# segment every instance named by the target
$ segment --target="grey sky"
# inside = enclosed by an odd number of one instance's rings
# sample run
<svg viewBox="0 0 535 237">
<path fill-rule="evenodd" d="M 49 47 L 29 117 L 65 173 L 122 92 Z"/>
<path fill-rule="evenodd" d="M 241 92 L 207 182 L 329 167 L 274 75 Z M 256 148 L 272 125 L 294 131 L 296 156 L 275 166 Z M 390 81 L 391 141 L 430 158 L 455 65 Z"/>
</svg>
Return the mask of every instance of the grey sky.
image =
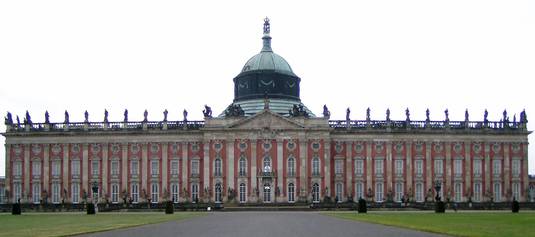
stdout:
<svg viewBox="0 0 535 237">
<path fill-rule="evenodd" d="M 328 1 L 328 3 L 287 1 L 1 1 L 0 7 L 0 110 L 4 116 L 7 110 L 22 117 L 27 109 L 35 122 L 43 122 L 45 109 L 49 111 L 52 122 L 62 122 L 65 108 L 70 111 L 72 121 L 83 121 L 83 112 L 88 109 L 91 121 L 102 121 L 104 108 L 108 109 L 110 120 L 122 120 L 124 109 L 128 107 L 130 120 L 141 120 L 145 109 L 149 110 L 149 120 L 162 120 L 162 110 L 169 109 L 169 120 L 182 119 L 182 109 L 188 109 L 190 119 L 202 119 L 203 104 L 209 104 L 217 115 L 233 100 L 233 77 L 239 73 L 244 63 L 261 49 L 263 17 L 271 17 L 272 49 L 288 61 L 297 75 L 301 77 L 301 99 L 315 114 L 321 114 L 323 103 L 328 105 L 334 119 L 345 119 L 345 108 L 350 107 L 352 119 L 365 119 L 365 109 L 370 106 L 372 119 L 385 119 L 385 109 L 390 108 L 392 119 L 404 119 L 404 109 L 410 107 L 412 120 L 425 119 L 425 108 L 431 109 L 431 120 L 444 120 L 444 109 L 449 108 L 451 120 L 463 120 L 465 108 L 469 109 L 471 120 L 482 120 L 485 107 L 489 110 L 489 120 L 499 120 L 505 108 L 511 117 L 525 108 L 529 119 L 535 117 L 532 103 L 535 99 L 531 82 L 535 76 L 535 2 L 531 1 Z M 534 145 L 530 145 L 530 173 L 535 173 Z M 0 176 L 5 174 L 5 152 L 0 150 Z M 528 129 L 534 130 L 535 120 L 531 119 Z M 0 131 L 6 131 L 2 122 Z"/>
</svg>

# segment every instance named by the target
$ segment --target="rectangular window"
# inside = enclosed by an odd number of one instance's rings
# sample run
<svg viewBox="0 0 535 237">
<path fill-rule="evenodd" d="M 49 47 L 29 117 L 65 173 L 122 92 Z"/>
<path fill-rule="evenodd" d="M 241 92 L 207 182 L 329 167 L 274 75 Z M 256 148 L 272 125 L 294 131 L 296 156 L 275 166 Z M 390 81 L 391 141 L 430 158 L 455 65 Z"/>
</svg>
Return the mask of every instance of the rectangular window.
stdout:
<svg viewBox="0 0 535 237">
<path fill-rule="evenodd" d="M 172 160 L 171 163 L 171 174 L 174 175 L 178 175 L 179 173 L 179 161 L 177 160 Z"/>
<path fill-rule="evenodd" d="M 52 175 L 53 176 L 60 176 L 61 168 L 61 162 L 59 161 L 54 161 L 53 160 L 51 169 Z"/>
<path fill-rule="evenodd" d="M 454 188 L 454 201 L 457 202 L 461 202 L 462 200 L 462 184 L 460 183 L 455 183 Z"/>
<path fill-rule="evenodd" d="M 363 175 L 364 171 L 364 166 L 363 168 L 364 162 L 364 161 L 360 159 L 357 159 L 355 162 L 355 174 L 358 175 Z"/>
<path fill-rule="evenodd" d="M 115 160 L 114 159 L 111 163 L 111 175 L 119 175 L 119 161 Z"/>
<path fill-rule="evenodd" d="M 293 183 L 290 183 L 288 186 L 288 202 L 292 203 L 295 202 L 295 187 Z M 245 185 L 243 185 L 244 195 L 245 198 Z M 240 194 L 241 194 L 241 190 L 242 186 L 240 186 Z M 240 202 L 241 200 L 241 196 L 240 197 Z"/>
<path fill-rule="evenodd" d="M 362 182 L 358 182 L 356 183 L 355 192 L 355 196 L 357 199 L 357 200 L 361 198 L 365 198 L 364 191 L 364 186 Z"/>
<path fill-rule="evenodd" d="M 32 175 L 35 176 L 40 176 L 41 174 L 41 162 L 37 161 L 33 161 L 32 164 Z"/>
<path fill-rule="evenodd" d="M 419 176 L 423 175 L 423 160 L 420 159 L 415 161 L 415 167 L 416 165 L 415 173 L 418 177 Z"/>
<path fill-rule="evenodd" d="M 338 174 L 343 174 L 343 160 L 336 160 L 335 163 L 335 173 Z"/>
<path fill-rule="evenodd" d="M 400 202 L 403 200 L 401 200 L 404 196 L 403 183 L 399 182 L 395 184 L 395 200 L 396 202 Z"/>
<path fill-rule="evenodd" d="M 152 162 L 151 160 L 151 175 L 155 176 L 159 174 L 159 162 L 157 160 L 153 160 Z"/>
<path fill-rule="evenodd" d="M 378 202 L 383 202 L 383 183 L 379 182 L 377 184 L 376 182 L 375 189 L 375 201 Z"/>
<path fill-rule="evenodd" d="M 474 195 L 473 199 L 475 202 L 479 202 L 483 199 L 481 199 L 482 193 L 482 187 L 481 183 L 477 182 L 478 183 L 474 183 Z"/>
<path fill-rule="evenodd" d="M 93 176 L 98 176 L 99 174 L 99 164 L 98 160 L 94 160 L 93 159 L 91 168 Z"/>
<path fill-rule="evenodd" d="M 435 160 L 435 175 L 439 176 L 443 175 L 443 160 L 439 159 L 440 160 Z"/>
<path fill-rule="evenodd" d="M 13 195 L 14 199 L 13 202 L 19 202 L 22 197 L 21 194 L 21 183 L 13 183 L 14 192 Z"/>
<path fill-rule="evenodd" d="M 72 183 L 71 185 L 72 203 L 79 203 L 79 196 L 80 194 L 79 183 Z"/>
<path fill-rule="evenodd" d="M 416 184 L 415 197 L 417 202 L 423 202 L 424 200 L 424 190 L 423 185 L 422 183 L 418 183 Z"/>
<path fill-rule="evenodd" d="M 192 203 L 196 203 L 198 200 L 198 184 L 192 184 L 191 191 Z"/>
<path fill-rule="evenodd" d="M 473 165 L 474 165 L 473 169 L 474 175 L 479 176 L 482 174 L 482 160 L 478 159 L 475 159 Z"/>
<path fill-rule="evenodd" d="M 514 177 L 516 177 L 520 176 L 521 170 L 521 160 L 519 159 L 513 159 L 512 162 L 512 173 Z"/>
<path fill-rule="evenodd" d="M 375 160 L 375 174 L 378 175 L 382 175 L 383 173 L 383 160 Z"/>
<path fill-rule="evenodd" d="M 177 183 L 172 183 L 171 186 L 171 198 L 174 203 L 178 203 L 179 201 L 179 184 Z"/>
<path fill-rule="evenodd" d="M 15 163 L 14 161 L 13 175 L 16 176 L 22 176 L 22 162 L 18 161 L 17 161 Z"/>
<path fill-rule="evenodd" d="M 56 182 L 55 181 L 52 185 L 52 203 L 56 204 L 60 202 L 60 184 Z"/>
<path fill-rule="evenodd" d="M 512 190 L 513 198 L 518 201 L 520 198 L 521 192 L 520 188 L 520 184 L 518 182 L 514 182 L 512 185 Z"/>
<path fill-rule="evenodd" d="M 112 183 L 112 188 L 111 199 L 112 203 L 118 203 L 119 195 L 119 185 L 115 183 L 113 185 Z"/>
<path fill-rule="evenodd" d="M 494 201 L 497 202 L 501 202 L 501 183 L 497 183 L 499 182 L 495 183 L 494 184 Z"/>
<path fill-rule="evenodd" d="M 199 175 L 199 161 L 197 160 L 192 160 L 191 163 L 192 168 L 191 170 L 191 174 L 196 176 Z"/>
<path fill-rule="evenodd" d="M 462 174 L 462 160 L 460 159 L 456 159 L 454 162 L 454 172 L 455 176 L 461 176 Z"/>
<path fill-rule="evenodd" d="M 158 203 L 159 193 L 159 188 L 158 183 L 153 183 L 151 186 L 151 202 L 154 203 Z"/>
<path fill-rule="evenodd" d="M 501 173 L 501 160 L 493 160 L 493 174 L 496 175 L 500 175 Z"/>
<path fill-rule="evenodd" d="M 137 183 L 133 183 L 131 187 L 131 194 L 132 202 L 134 203 L 138 203 L 139 197 L 139 187 Z"/>
<path fill-rule="evenodd" d="M 132 160 L 131 163 L 131 175 L 138 175 L 139 173 L 139 161 L 137 160 Z"/>
<path fill-rule="evenodd" d="M 33 203 L 36 204 L 40 203 L 41 186 L 39 183 L 34 183 L 32 189 Z"/>
<path fill-rule="evenodd" d="M 402 175 L 403 173 L 403 160 L 399 159 L 395 160 L 395 174 L 398 175 Z"/>
<path fill-rule="evenodd" d="M 72 160 L 71 163 L 71 175 L 74 176 L 79 176 L 80 174 L 80 161 L 78 160 Z"/>
<path fill-rule="evenodd" d="M 6 203 L 5 202 L 5 194 L 4 187 L 0 187 L 0 204 Z"/>
</svg>

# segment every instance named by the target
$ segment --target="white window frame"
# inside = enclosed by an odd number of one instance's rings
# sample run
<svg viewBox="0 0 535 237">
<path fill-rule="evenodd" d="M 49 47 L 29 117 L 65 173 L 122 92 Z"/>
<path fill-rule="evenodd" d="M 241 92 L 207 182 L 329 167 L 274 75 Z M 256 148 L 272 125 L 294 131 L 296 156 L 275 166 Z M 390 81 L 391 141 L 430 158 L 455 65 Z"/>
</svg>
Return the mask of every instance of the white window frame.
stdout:
<svg viewBox="0 0 535 237">
<path fill-rule="evenodd" d="M 15 161 L 14 164 L 13 175 L 16 176 L 22 176 L 22 162 L 20 161 Z"/>
<path fill-rule="evenodd" d="M 152 183 L 151 186 L 151 203 L 158 203 L 159 201 L 159 184 L 157 183 Z"/>
<path fill-rule="evenodd" d="M 41 176 L 41 161 L 32 161 L 32 176 Z"/>
<path fill-rule="evenodd" d="M 52 203 L 57 204 L 60 202 L 60 192 L 61 187 L 59 182 L 53 182 L 52 185 L 52 192 L 51 199 Z"/>
<path fill-rule="evenodd" d="M 319 176 L 320 174 L 320 161 L 318 157 L 313 157 L 312 162 L 312 175 L 315 176 Z"/>
<path fill-rule="evenodd" d="M 57 160 L 53 160 L 51 164 L 51 170 L 52 176 L 60 176 L 61 172 L 61 161 Z"/>
<path fill-rule="evenodd" d="M 515 178 L 516 177 L 520 176 L 521 172 L 521 160 L 519 159 L 513 159 L 512 162 L 512 174 Z"/>
<path fill-rule="evenodd" d="M 76 159 L 71 161 L 71 175 L 74 176 L 80 176 L 80 160 Z"/>
<path fill-rule="evenodd" d="M 436 159 L 434 162 L 434 171 L 436 176 L 442 176 L 444 174 L 443 163 L 444 163 L 442 159 Z"/>
<path fill-rule="evenodd" d="M 199 175 L 199 171 L 200 161 L 197 159 L 191 161 L 191 174 L 194 175 Z"/>
<path fill-rule="evenodd" d="M 375 185 L 375 202 L 383 202 L 384 200 L 384 184 L 381 182 L 376 182 Z"/>
<path fill-rule="evenodd" d="M 424 186 L 422 182 L 417 182 L 415 186 L 415 196 L 416 202 L 424 202 Z"/>
<path fill-rule="evenodd" d="M 454 201 L 457 202 L 462 202 L 463 192 L 463 187 L 462 183 L 458 182 L 457 182 L 455 183 L 454 184 Z"/>
<path fill-rule="evenodd" d="M 514 199 L 518 201 L 519 201 L 521 196 L 521 192 L 520 183 L 518 182 L 513 182 L 512 185 L 512 194 Z"/>
<path fill-rule="evenodd" d="M 501 202 L 502 192 L 502 186 L 500 182 L 495 182 L 493 185 L 493 189 L 494 193 L 493 194 L 494 198 L 494 202 Z"/>
<path fill-rule="evenodd" d="M 32 201 L 34 204 L 38 204 L 40 203 L 41 193 L 41 184 L 39 183 L 33 183 L 32 186 Z"/>
<path fill-rule="evenodd" d="M 111 202 L 114 203 L 118 203 L 119 201 L 119 185 L 116 183 L 112 183 L 111 188 Z"/>
<path fill-rule="evenodd" d="M 71 195 L 72 203 L 74 203 L 76 204 L 80 202 L 80 184 L 78 183 L 72 183 L 71 186 Z"/>
<path fill-rule="evenodd" d="M 132 183 L 131 186 L 131 195 L 132 203 L 138 203 L 139 201 L 139 184 L 137 183 Z"/>
<path fill-rule="evenodd" d="M 295 172 L 295 158 L 292 156 L 288 158 L 287 165 L 288 171 L 288 175 L 292 177 L 296 175 Z"/>
<path fill-rule="evenodd" d="M 335 174 L 343 174 L 343 166 L 344 160 L 340 159 L 336 159 L 335 162 Z"/>
<path fill-rule="evenodd" d="M 383 175 L 384 167 L 384 163 L 382 159 L 378 159 L 374 161 L 375 176 L 376 175 L 380 176 Z"/>
<path fill-rule="evenodd" d="M 114 175 L 115 176 L 120 174 L 120 164 L 118 160 L 112 160 L 111 163 L 111 175 Z"/>
<path fill-rule="evenodd" d="M 480 182 L 475 182 L 474 185 L 473 189 L 474 191 L 473 201 L 476 202 L 481 202 L 482 200 L 482 183 Z"/>
<path fill-rule="evenodd" d="M 355 162 L 355 174 L 358 175 L 363 175 L 364 173 L 364 160 L 360 159 L 356 159 Z"/>
<path fill-rule="evenodd" d="M 497 176 L 501 175 L 501 166 L 502 168 L 501 162 L 503 162 L 499 159 L 495 159 L 494 161 L 493 159 L 493 175 Z"/>
<path fill-rule="evenodd" d="M 154 176 L 158 176 L 159 174 L 159 161 L 157 160 L 151 160 L 151 164 L 150 162 L 151 168 L 151 175 Z"/>
<path fill-rule="evenodd" d="M 192 184 L 191 187 L 191 196 L 192 200 L 191 201 L 192 203 L 196 203 L 197 198 L 198 200 L 199 185 L 197 184 Z"/>
<path fill-rule="evenodd" d="M 137 160 L 131 160 L 130 169 L 131 175 L 139 175 L 139 161 Z"/>
<path fill-rule="evenodd" d="M 247 188 L 245 183 L 240 183 L 239 188 L 239 199 L 240 203 L 245 203 L 247 200 L 247 193 L 246 188 Z"/>
<path fill-rule="evenodd" d="M 246 158 L 242 156 L 241 158 L 240 156 L 239 163 L 239 176 L 246 176 L 247 172 L 247 163 Z"/>
<path fill-rule="evenodd" d="M 219 177 L 221 177 L 223 172 L 222 173 L 223 167 L 222 169 L 223 165 L 223 162 L 221 158 L 216 158 L 214 161 L 214 176 Z"/>
<path fill-rule="evenodd" d="M 312 187 L 312 193 L 313 203 L 319 203 L 320 201 L 320 187 L 318 183 L 314 183 Z"/>
<path fill-rule="evenodd" d="M 480 159 L 475 159 L 473 163 L 474 167 L 473 168 L 474 175 L 479 176 L 483 175 L 482 174 L 482 160 Z"/>
<path fill-rule="evenodd" d="M 179 203 L 179 199 L 180 197 L 179 193 L 180 191 L 179 184 L 178 182 L 174 182 L 172 183 L 171 184 L 171 200 L 175 203 Z"/>
<path fill-rule="evenodd" d="M 416 160 L 415 161 L 415 167 L 416 165 L 415 174 L 418 176 L 422 176 L 423 174 L 423 165 L 424 161 L 422 159 L 418 159 Z"/>
<path fill-rule="evenodd" d="M 462 169 L 463 171 L 462 166 L 463 162 L 462 161 L 464 160 L 460 159 L 455 159 L 454 162 L 454 175 L 457 176 L 462 176 Z"/>
<path fill-rule="evenodd" d="M 355 183 L 355 194 L 356 200 L 359 200 L 361 198 L 365 198 L 364 187 L 364 183 L 359 181 Z"/>
<path fill-rule="evenodd" d="M 338 203 L 344 202 L 343 201 L 343 183 L 338 182 L 337 184 L 336 182 L 335 189 L 335 193 L 336 195 L 334 196 L 338 198 Z"/>
<path fill-rule="evenodd" d="M 295 184 L 293 183 L 289 183 L 288 186 L 288 202 L 290 203 L 294 203 L 295 201 Z"/>
<path fill-rule="evenodd" d="M 404 195 L 404 186 L 402 182 L 396 182 L 395 185 L 395 200 L 396 202 L 400 202 Z"/>
<path fill-rule="evenodd" d="M 21 198 L 22 200 L 22 184 L 19 182 L 14 182 L 13 185 L 14 190 L 13 194 L 13 198 L 14 198 L 13 202 L 18 202 Z"/>
<path fill-rule="evenodd" d="M 222 184 L 220 183 L 216 183 L 214 187 L 214 199 L 215 203 L 221 203 L 223 201 L 222 198 L 222 192 L 223 192 L 222 188 Z"/>
<path fill-rule="evenodd" d="M 172 160 L 171 161 L 171 175 L 179 175 L 179 160 L 174 159 Z"/>
<path fill-rule="evenodd" d="M 97 160 L 92 160 L 91 165 L 91 169 L 93 177 L 94 176 L 98 176 L 100 172 L 99 171 L 99 161 Z"/>
</svg>

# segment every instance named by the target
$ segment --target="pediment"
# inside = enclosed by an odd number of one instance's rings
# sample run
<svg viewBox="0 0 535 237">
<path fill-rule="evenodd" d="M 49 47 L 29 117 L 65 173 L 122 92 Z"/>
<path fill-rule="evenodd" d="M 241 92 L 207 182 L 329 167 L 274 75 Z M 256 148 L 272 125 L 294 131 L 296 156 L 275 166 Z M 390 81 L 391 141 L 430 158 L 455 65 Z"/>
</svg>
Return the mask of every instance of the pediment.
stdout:
<svg viewBox="0 0 535 237">
<path fill-rule="evenodd" d="M 261 129 L 265 128 L 272 129 L 301 129 L 305 127 L 302 124 L 290 119 L 284 117 L 268 110 L 263 110 L 262 112 L 258 113 L 253 116 L 240 120 L 230 125 L 229 128 L 242 129 Z"/>
</svg>

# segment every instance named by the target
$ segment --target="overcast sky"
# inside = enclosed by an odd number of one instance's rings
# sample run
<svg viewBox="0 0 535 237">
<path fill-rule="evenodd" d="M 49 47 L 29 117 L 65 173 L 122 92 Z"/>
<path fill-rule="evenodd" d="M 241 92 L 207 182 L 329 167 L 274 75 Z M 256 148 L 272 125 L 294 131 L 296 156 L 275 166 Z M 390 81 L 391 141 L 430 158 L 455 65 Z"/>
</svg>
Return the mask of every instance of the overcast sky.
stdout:
<svg viewBox="0 0 535 237">
<path fill-rule="evenodd" d="M 404 119 L 404 109 L 409 107 L 412 120 L 425 120 L 425 108 L 431 109 L 431 120 L 444 120 L 444 109 L 449 108 L 450 120 L 464 120 L 464 109 L 470 110 L 470 120 L 482 120 L 485 107 L 489 112 L 489 120 L 499 120 L 505 108 L 513 118 L 525 108 L 532 121 L 528 125 L 529 131 L 535 128 L 534 90 L 535 66 L 535 1 L 322 1 L 316 2 L 276 1 L 4 1 L 0 2 L 0 110 L 3 116 L 7 110 L 22 117 L 28 109 L 34 122 L 43 122 L 45 109 L 49 111 L 52 122 L 62 122 L 65 108 L 70 112 L 71 121 L 83 121 L 83 112 L 88 109 L 91 121 L 102 121 L 104 109 L 108 109 L 110 120 L 123 120 L 123 110 L 128 107 L 130 120 L 142 120 L 145 108 L 149 110 L 149 120 L 162 120 L 162 110 L 169 109 L 169 120 L 182 120 L 182 109 L 189 110 L 189 120 L 202 119 L 203 104 L 209 104 L 217 115 L 233 100 L 233 80 L 248 59 L 260 51 L 263 19 L 267 15 L 271 20 L 272 47 L 274 51 L 286 59 L 301 79 L 301 99 L 315 114 L 321 114 L 323 104 L 327 104 L 334 119 L 345 119 L 345 109 L 351 107 L 351 119 L 365 119 L 366 108 L 370 106 L 372 119 L 385 119 L 385 110 L 390 107 L 392 119 Z M 535 147 L 530 145 L 530 173 L 535 173 Z M 0 149 L 0 175 L 5 175 L 5 149 Z M 5 131 L 3 121 L 0 130 Z M 531 134 L 530 143 L 535 144 Z"/>
</svg>

